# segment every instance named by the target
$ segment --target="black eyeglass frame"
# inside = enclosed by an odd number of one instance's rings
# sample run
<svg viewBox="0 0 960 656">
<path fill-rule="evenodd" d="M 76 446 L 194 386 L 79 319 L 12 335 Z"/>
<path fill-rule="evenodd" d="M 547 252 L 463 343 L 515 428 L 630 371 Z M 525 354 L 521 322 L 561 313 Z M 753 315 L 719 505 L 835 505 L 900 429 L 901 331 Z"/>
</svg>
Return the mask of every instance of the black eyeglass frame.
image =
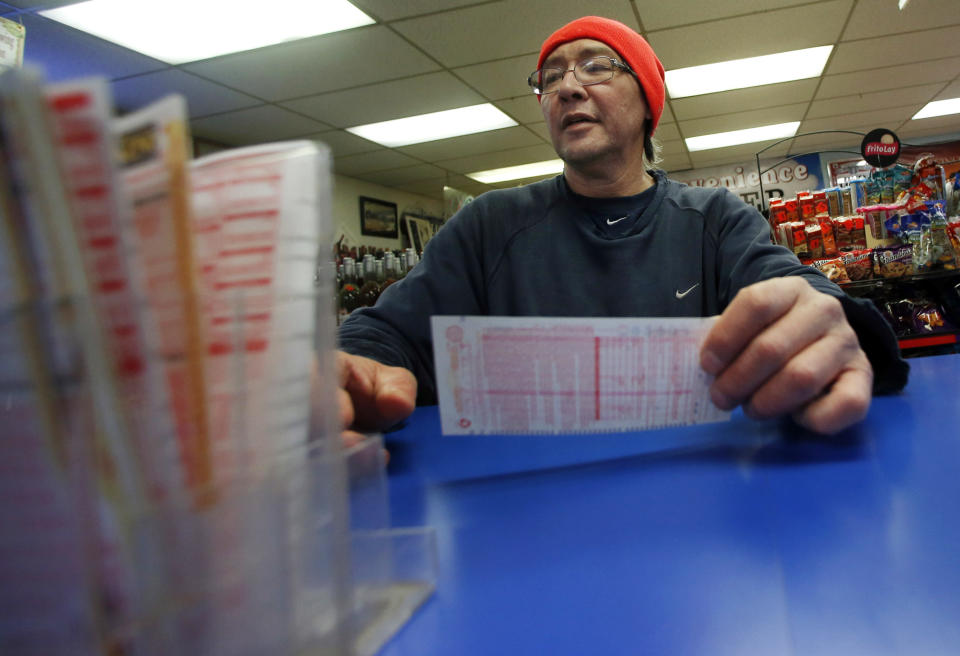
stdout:
<svg viewBox="0 0 960 656">
<path fill-rule="evenodd" d="M 636 77 L 636 73 L 627 65 L 617 59 L 603 55 L 599 55 L 586 58 L 576 63 L 573 68 L 567 69 L 563 69 L 556 67 L 547 67 L 538 69 L 531 73 L 527 78 L 527 82 L 534 94 L 539 96 L 553 94 L 559 90 L 547 91 L 537 91 L 540 86 L 539 81 L 542 77 L 543 71 L 562 71 L 562 75 L 559 79 L 561 82 L 568 72 L 573 72 L 575 78 L 581 86 L 590 86 L 607 82 L 613 78 L 616 68 L 625 71 Z M 577 70 L 580 66 L 598 59 L 604 59 L 609 61 L 613 66 L 610 77 L 603 80 L 588 82 L 581 81 L 577 74 Z"/>
</svg>

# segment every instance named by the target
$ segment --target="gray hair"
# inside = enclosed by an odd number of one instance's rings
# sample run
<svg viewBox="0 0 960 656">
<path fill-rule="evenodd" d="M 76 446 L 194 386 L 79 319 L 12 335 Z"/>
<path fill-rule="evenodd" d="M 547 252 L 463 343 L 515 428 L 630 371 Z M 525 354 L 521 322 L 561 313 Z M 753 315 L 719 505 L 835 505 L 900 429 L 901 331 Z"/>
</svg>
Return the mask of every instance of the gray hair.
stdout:
<svg viewBox="0 0 960 656">
<path fill-rule="evenodd" d="M 661 155 L 662 151 L 662 145 L 656 138 L 650 135 L 650 120 L 646 121 L 644 140 L 644 149 L 642 158 L 644 169 L 649 170 L 657 168 L 662 161 Z"/>
</svg>

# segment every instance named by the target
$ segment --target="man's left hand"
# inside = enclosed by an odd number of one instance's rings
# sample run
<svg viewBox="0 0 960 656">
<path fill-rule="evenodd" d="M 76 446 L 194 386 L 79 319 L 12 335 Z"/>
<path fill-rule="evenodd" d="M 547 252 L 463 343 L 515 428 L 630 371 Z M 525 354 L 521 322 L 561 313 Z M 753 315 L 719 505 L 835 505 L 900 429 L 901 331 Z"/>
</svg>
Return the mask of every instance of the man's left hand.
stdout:
<svg viewBox="0 0 960 656">
<path fill-rule="evenodd" d="M 746 416 L 762 419 L 791 414 L 797 423 L 819 433 L 835 433 L 863 419 L 868 411 L 872 394 L 873 370 L 837 299 L 814 289 L 804 278 L 794 276 L 767 280 L 742 289 L 713 325 L 701 350 L 701 367 L 715 378 L 711 390 L 712 401 L 721 409 L 728 410 L 742 404 Z"/>
</svg>

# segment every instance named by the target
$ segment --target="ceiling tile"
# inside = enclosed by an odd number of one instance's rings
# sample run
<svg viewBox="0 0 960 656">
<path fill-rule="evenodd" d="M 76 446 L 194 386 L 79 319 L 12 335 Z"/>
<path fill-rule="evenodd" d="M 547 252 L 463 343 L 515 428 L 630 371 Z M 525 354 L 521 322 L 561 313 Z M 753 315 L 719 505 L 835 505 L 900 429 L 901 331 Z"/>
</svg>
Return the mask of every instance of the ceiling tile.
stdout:
<svg viewBox="0 0 960 656">
<path fill-rule="evenodd" d="M 806 117 L 810 119 L 831 116 L 837 116 L 882 109 L 915 105 L 917 111 L 930 100 L 944 86 L 940 84 L 933 84 L 854 95 L 815 101 L 811 105 Z"/>
<path fill-rule="evenodd" d="M 833 0 L 831 1 L 728 19 L 653 32 L 649 33 L 648 40 L 667 70 L 830 44 L 837 40 L 853 0 Z"/>
<path fill-rule="evenodd" d="M 860 0 L 854 10 L 843 35 L 845 41 L 940 27 L 946 24 L 952 23 L 960 27 L 960 17 L 957 13 L 957 0 L 915 0 L 900 11 L 897 2 L 882 0 Z"/>
<path fill-rule="evenodd" d="M 748 3 L 738 0 L 712 0 L 708 3 L 701 0 L 672 0 L 668 2 L 645 0 L 633 0 L 637 6 L 644 29 L 650 31 L 696 22 L 701 22 L 784 8 L 791 5 L 807 4 L 809 0 L 752 0 Z"/>
<path fill-rule="evenodd" d="M 403 190 L 409 192 L 432 198 L 442 199 L 443 195 L 443 189 L 446 179 L 441 177 L 440 179 L 433 179 L 408 182 L 402 185 Z"/>
<path fill-rule="evenodd" d="M 951 99 L 960 97 L 960 78 L 951 84 L 945 87 L 936 97 L 937 100 Z"/>
<path fill-rule="evenodd" d="M 929 60 L 933 57 L 940 58 L 960 56 L 960 38 L 957 38 L 958 28 L 954 27 L 936 29 L 838 44 L 825 72 L 828 75 L 847 72 L 888 67 Z"/>
<path fill-rule="evenodd" d="M 401 2 L 394 0 L 350 0 L 355 6 L 380 21 L 391 21 L 408 17 L 449 10 L 464 5 L 475 4 L 477 0 L 405 0 Z"/>
<path fill-rule="evenodd" d="M 745 169 L 756 166 L 756 154 L 761 150 L 772 145 L 776 141 L 766 141 L 753 144 L 747 144 L 726 148 L 691 153 L 690 158 L 694 166 L 698 168 L 735 163 L 744 165 Z M 788 143 L 784 143 L 767 150 L 761 155 L 765 158 L 781 158 L 786 154 Z"/>
<path fill-rule="evenodd" d="M 24 44 L 24 61 L 42 68 L 50 82 L 88 76 L 102 76 L 112 79 L 170 68 L 168 64 L 43 17 L 25 14 L 20 16 L 26 29 L 26 38 Z"/>
<path fill-rule="evenodd" d="M 948 58 L 839 74 L 822 76 L 816 96 L 817 99 L 821 99 L 898 88 L 907 85 L 920 85 L 935 82 L 945 82 L 953 79 L 960 70 L 960 57 Z"/>
<path fill-rule="evenodd" d="M 948 115 L 950 116 L 934 117 L 924 119 L 910 120 L 903 125 L 898 132 L 898 135 L 902 137 L 909 135 L 924 136 L 938 132 L 943 133 L 953 133 L 960 132 L 960 114 Z"/>
<path fill-rule="evenodd" d="M 272 101 L 294 99 L 325 92 L 369 84 L 399 77 L 428 72 L 439 68 L 436 64 L 385 26 L 376 25 L 314 37 L 184 65 L 185 69 L 253 95 Z"/>
<path fill-rule="evenodd" d="M 688 152 L 684 142 L 681 140 L 674 140 L 670 141 L 665 141 L 661 143 L 663 156 L 686 155 Z"/>
<path fill-rule="evenodd" d="M 662 142 L 680 139 L 681 137 L 680 133 L 675 123 L 660 121 L 655 132 L 656 138 Z"/>
<path fill-rule="evenodd" d="M 533 96 L 530 88 L 526 82 L 526 78 L 536 67 L 537 54 L 526 54 L 519 57 L 515 57 L 474 65 L 456 68 L 453 72 L 486 97 L 493 99 L 511 98 Z"/>
<path fill-rule="evenodd" d="M 910 119 L 916 109 L 912 105 L 904 108 L 894 108 L 865 112 L 843 116 L 829 117 L 805 120 L 801 126 L 799 132 L 805 132 L 836 129 L 841 130 L 858 130 L 862 128 L 872 129 L 884 127 L 895 130 L 903 122 Z"/>
<path fill-rule="evenodd" d="M 682 120 L 751 110 L 803 102 L 808 102 L 817 86 L 817 79 L 803 80 L 728 91 L 678 99 L 671 101 L 675 116 Z"/>
<path fill-rule="evenodd" d="M 557 155 L 551 146 L 544 144 L 493 153 L 480 154 L 471 156 L 439 161 L 435 163 L 452 171 L 465 174 L 485 170 L 524 164 L 534 162 L 556 159 Z"/>
<path fill-rule="evenodd" d="M 447 72 L 433 73 L 324 94 L 281 103 L 286 107 L 338 127 L 348 127 L 473 105 L 485 102 L 483 98 Z"/>
<path fill-rule="evenodd" d="M 551 138 L 547 127 L 545 121 L 541 121 L 541 122 L 525 124 L 523 127 L 531 130 L 542 139 L 546 143 L 551 143 Z"/>
<path fill-rule="evenodd" d="M 494 105 L 522 124 L 541 122 L 544 120 L 540 107 L 533 94 L 529 94 L 513 99 L 498 100 L 493 103 Z"/>
<path fill-rule="evenodd" d="M 278 107 L 269 105 L 262 106 L 205 117 L 191 121 L 191 130 L 198 136 L 234 146 L 262 143 L 299 137 L 320 132 L 329 126 Z"/>
<path fill-rule="evenodd" d="M 579 0 L 554 0 L 547 5 L 527 0 L 505 0 L 501 2 L 487 3 L 443 13 L 394 23 L 391 27 L 418 44 L 433 57 L 448 67 L 456 67 L 531 53 L 534 61 L 541 45 L 548 35 L 566 23 L 584 15 L 584 4 Z M 612 18 L 639 29 L 629 5 L 625 0 L 595 0 L 589 6 L 589 13 Z"/>
<path fill-rule="evenodd" d="M 753 110 L 732 114 L 687 120 L 679 123 L 680 130 L 686 138 L 716 133 L 802 120 L 805 111 L 808 103 L 797 103 L 791 105 Z"/>
<path fill-rule="evenodd" d="M 366 153 L 336 158 L 334 162 L 334 168 L 336 172 L 345 175 L 351 175 L 391 169 L 422 164 L 422 162 L 401 153 L 384 148 Z"/>
<path fill-rule="evenodd" d="M 342 157 L 367 152 L 371 152 L 382 148 L 380 145 L 357 136 L 342 130 L 333 130 L 320 133 L 312 136 L 315 140 L 323 142 L 331 148 L 334 157 Z"/>
<path fill-rule="evenodd" d="M 682 155 L 678 154 L 664 157 L 662 162 L 659 164 L 659 168 L 669 172 L 685 170 L 692 168 L 692 164 L 688 155 L 684 154 Z"/>
<path fill-rule="evenodd" d="M 365 179 L 387 186 L 393 187 L 417 181 L 442 179 L 446 172 L 441 168 L 427 164 L 420 164 L 414 166 L 371 172 L 364 174 Z"/>
<path fill-rule="evenodd" d="M 490 152 L 513 149 L 533 145 L 539 145 L 544 142 L 535 134 L 524 127 L 518 126 L 475 134 L 417 144 L 398 148 L 398 151 L 426 161 L 437 161 Z"/>
<path fill-rule="evenodd" d="M 205 115 L 229 111 L 262 104 L 262 101 L 176 69 L 169 69 L 114 81 L 111 85 L 116 103 L 119 108 L 128 111 L 137 108 L 171 93 L 177 93 L 185 95 L 191 117 L 200 117 Z"/>
</svg>

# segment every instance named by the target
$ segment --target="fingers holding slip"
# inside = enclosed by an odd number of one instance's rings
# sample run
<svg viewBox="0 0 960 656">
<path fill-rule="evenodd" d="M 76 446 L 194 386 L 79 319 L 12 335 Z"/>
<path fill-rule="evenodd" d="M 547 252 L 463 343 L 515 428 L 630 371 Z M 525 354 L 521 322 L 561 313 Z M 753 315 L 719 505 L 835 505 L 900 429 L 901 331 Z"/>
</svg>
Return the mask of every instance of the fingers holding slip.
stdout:
<svg viewBox="0 0 960 656">
<path fill-rule="evenodd" d="M 338 401 L 344 427 L 359 430 L 384 430 L 409 416 L 414 411 L 417 387 L 416 378 L 405 368 L 387 366 L 371 359 L 342 352 L 336 353 L 339 378 Z"/>
<path fill-rule="evenodd" d="M 714 403 L 723 410 L 742 405 L 746 415 L 756 418 L 770 418 L 790 414 L 798 423 L 820 433 L 834 433 L 862 419 L 870 405 L 873 373 L 838 300 L 815 289 L 801 277 L 788 277 L 764 281 L 741 290 L 712 327 L 701 350 L 701 365 L 707 373 L 716 376 L 710 390 Z"/>
</svg>

